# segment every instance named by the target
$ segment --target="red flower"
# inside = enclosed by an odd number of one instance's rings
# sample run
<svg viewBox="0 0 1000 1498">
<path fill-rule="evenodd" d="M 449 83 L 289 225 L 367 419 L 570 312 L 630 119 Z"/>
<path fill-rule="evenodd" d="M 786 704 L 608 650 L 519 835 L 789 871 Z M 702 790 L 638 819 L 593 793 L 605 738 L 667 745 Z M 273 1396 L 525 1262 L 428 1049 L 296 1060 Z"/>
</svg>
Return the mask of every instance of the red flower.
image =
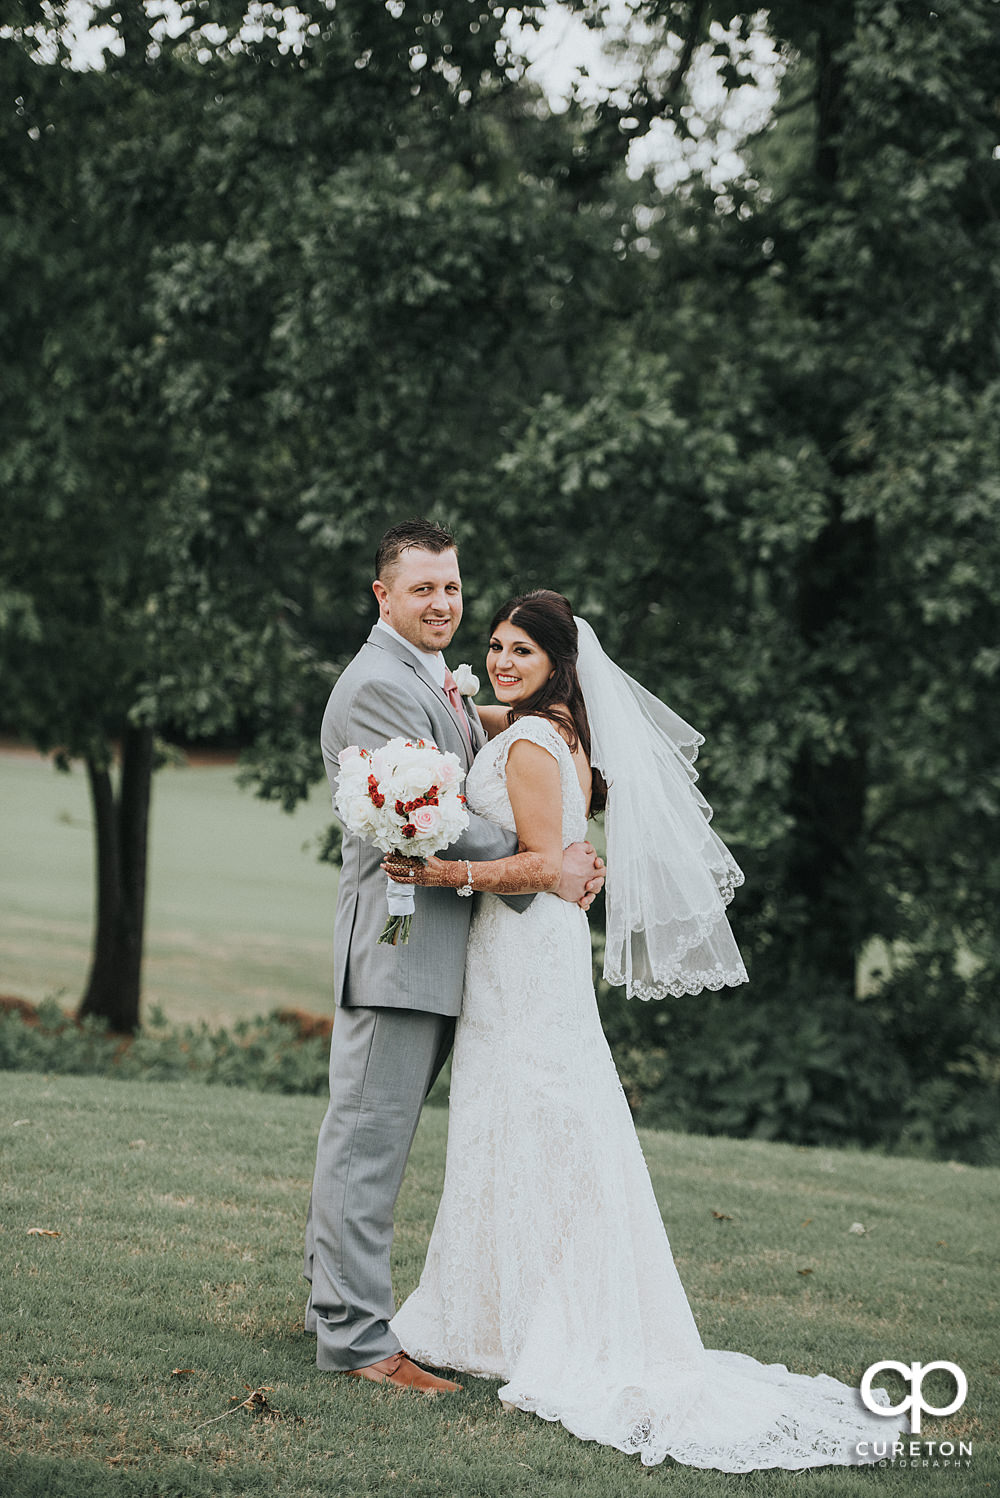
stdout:
<svg viewBox="0 0 1000 1498">
<path fill-rule="evenodd" d="M 416 827 L 411 823 L 407 823 L 402 827 L 401 832 L 404 837 L 411 838 L 415 836 L 417 831 Z"/>
<path fill-rule="evenodd" d="M 368 790 L 369 796 L 373 804 L 376 808 L 380 808 L 384 805 L 385 797 L 380 792 L 378 783 L 374 775 L 368 776 Z"/>
<path fill-rule="evenodd" d="M 432 786 L 427 794 L 405 803 L 400 800 L 396 800 L 394 809 L 397 815 L 401 817 L 409 816 L 415 810 L 426 805 L 439 805 L 437 786 Z"/>
</svg>

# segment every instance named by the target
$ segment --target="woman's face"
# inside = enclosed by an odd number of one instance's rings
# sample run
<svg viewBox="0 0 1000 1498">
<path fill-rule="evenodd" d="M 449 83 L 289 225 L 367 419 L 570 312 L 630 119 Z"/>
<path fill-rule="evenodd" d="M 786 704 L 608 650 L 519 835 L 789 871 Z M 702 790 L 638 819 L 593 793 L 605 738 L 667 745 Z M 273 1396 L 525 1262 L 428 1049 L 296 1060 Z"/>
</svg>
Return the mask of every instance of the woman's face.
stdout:
<svg viewBox="0 0 1000 1498">
<path fill-rule="evenodd" d="M 514 707 L 532 697 L 552 675 L 554 670 L 551 659 L 530 636 L 510 621 L 502 621 L 491 637 L 486 658 L 486 666 L 497 700 L 508 707 Z"/>
</svg>

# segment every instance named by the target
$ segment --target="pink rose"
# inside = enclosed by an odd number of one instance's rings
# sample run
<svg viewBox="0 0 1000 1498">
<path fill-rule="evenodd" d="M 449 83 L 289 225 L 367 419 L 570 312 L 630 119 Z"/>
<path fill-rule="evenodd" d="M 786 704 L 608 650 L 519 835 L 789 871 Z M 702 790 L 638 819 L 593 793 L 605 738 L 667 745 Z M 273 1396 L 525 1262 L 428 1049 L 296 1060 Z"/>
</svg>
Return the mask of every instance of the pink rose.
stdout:
<svg viewBox="0 0 1000 1498">
<path fill-rule="evenodd" d="M 411 822 L 418 834 L 426 834 L 434 831 L 439 819 L 439 809 L 434 806 L 426 805 L 414 809 L 410 817 Z"/>
<path fill-rule="evenodd" d="M 439 790 L 449 790 L 457 784 L 459 777 L 458 766 L 450 758 L 442 757 L 441 763 L 435 767 L 435 780 Z"/>
<path fill-rule="evenodd" d="M 350 745 L 342 750 L 338 756 L 338 765 L 343 766 L 352 760 L 361 756 L 361 751 L 358 746 Z"/>
</svg>

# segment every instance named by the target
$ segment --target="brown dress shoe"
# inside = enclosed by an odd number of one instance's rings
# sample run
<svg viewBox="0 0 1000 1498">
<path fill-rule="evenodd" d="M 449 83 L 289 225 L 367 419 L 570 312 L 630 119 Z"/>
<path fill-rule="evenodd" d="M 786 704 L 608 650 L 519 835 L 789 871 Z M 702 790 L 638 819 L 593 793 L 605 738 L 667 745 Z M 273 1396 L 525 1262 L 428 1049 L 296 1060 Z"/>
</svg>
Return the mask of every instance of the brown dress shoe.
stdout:
<svg viewBox="0 0 1000 1498">
<path fill-rule="evenodd" d="M 363 1379 L 381 1384 L 387 1383 L 397 1388 L 405 1388 L 432 1395 L 460 1391 L 460 1384 L 438 1378 L 410 1360 L 404 1352 L 400 1351 L 386 1359 L 361 1368 L 347 1371 L 346 1376 Z"/>
</svg>

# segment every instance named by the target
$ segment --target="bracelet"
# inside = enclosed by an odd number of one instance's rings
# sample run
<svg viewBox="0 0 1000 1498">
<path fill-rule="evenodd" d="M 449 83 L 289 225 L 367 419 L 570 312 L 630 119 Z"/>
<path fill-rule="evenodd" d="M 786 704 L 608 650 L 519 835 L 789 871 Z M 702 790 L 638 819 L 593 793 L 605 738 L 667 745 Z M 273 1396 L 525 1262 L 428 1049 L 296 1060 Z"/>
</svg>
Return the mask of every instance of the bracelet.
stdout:
<svg viewBox="0 0 1000 1498">
<path fill-rule="evenodd" d="M 474 892 L 472 869 L 471 862 L 466 859 L 467 875 L 467 882 L 464 887 L 459 887 L 456 892 L 459 896 L 466 897 L 471 896 Z"/>
</svg>

